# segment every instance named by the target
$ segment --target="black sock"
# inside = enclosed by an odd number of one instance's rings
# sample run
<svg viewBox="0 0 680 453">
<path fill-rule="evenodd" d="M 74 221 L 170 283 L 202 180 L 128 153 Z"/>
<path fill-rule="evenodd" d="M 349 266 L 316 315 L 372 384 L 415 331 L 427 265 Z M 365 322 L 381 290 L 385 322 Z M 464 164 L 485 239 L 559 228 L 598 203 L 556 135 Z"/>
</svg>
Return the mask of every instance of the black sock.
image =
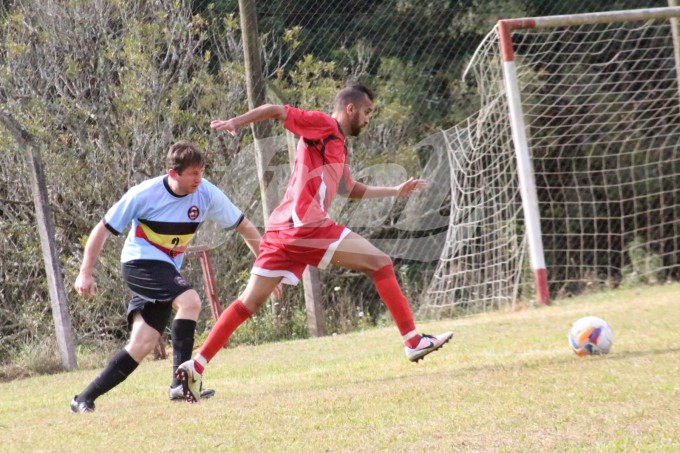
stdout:
<svg viewBox="0 0 680 453">
<path fill-rule="evenodd" d="M 77 398 L 78 401 L 88 401 L 93 402 L 96 398 L 110 390 L 122 382 L 137 368 L 138 364 L 129 354 L 124 348 L 114 355 L 100 375 L 95 378 L 84 391 L 79 394 Z"/>
<path fill-rule="evenodd" d="M 185 319 L 175 319 L 172 326 L 173 369 L 172 382 L 171 386 L 175 386 L 180 385 L 180 381 L 176 377 L 175 373 L 180 364 L 191 359 L 194 343 L 194 336 L 196 328 L 196 321 Z"/>
</svg>

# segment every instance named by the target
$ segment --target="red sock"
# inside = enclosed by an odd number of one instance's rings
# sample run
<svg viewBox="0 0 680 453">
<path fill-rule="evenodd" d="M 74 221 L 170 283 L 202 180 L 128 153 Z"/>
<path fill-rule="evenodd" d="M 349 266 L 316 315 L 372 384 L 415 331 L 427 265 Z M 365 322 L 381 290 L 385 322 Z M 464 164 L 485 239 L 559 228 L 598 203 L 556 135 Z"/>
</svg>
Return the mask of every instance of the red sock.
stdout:
<svg viewBox="0 0 680 453">
<path fill-rule="evenodd" d="M 394 272 L 393 266 L 389 264 L 372 273 L 372 279 L 381 298 L 390 312 L 407 346 L 414 348 L 419 344 L 420 336 L 415 331 L 415 325 L 411 311 L 407 300 L 403 294 L 400 288 Z"/>
<path fill-rule="evenodd" d="M 211 330 L 206 340 L 198 352 L 208 363 L 228 341 L 230 337 L 237 328 L 251 316 L 250 311 L 245 307 L 241 301 L 237 299 L 221 314 L 218 320 Z"/>
</svg>

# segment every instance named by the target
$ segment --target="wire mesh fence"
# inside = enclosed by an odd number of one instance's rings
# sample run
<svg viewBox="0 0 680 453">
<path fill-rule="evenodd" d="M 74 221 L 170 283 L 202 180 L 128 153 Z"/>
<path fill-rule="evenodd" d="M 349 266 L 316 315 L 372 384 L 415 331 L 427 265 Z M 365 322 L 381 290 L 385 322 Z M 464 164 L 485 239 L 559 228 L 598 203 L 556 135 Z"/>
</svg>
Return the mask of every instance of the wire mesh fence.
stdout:
<svg viewBox="0 0 680 453">
<path fill-rule="evenodd" d="M 6 0 L 0 3 L 0 99 L 2 112 L 13 116 L 36 138 L 45 156 L 47 177 L 65 279 L 71 284 L 78 272 L 84 238 L 106 210 L 129 186 L 163 171 L 163 155 L 170 144 L 179 139 L 192 139 L 206 150 L 211 161 L 206 176 L 221 186 L 259 227 L 264 225 L 250 134 L 245 132 L 234 139 L 209 132 L 209 120 L 241 114 L 248 108 L 241 20 L 238 1 L 71 1 Z M 573 1 L 524 0 L 498 1 L 392 0 L 331 2 L 270 0 L 255 2 L 262 68 L 268 101 L 328 111 L 337 88 L 347 79 L 360 79 L 377 93 L 375 112 L 369 127 L 351 144 L 352 166 L 356 178 L 372 184 L 390 184 L 412 175 L 431 180 L 429 190 L 418 201 L 337 203 L 332 215 L 395 257 L 401 283 L 414 308 L 427 302 L 423 298 L 448 238 L 452 201 L 449 171 L 451 164 L 444 137 L 450 137 L 452 128 L 478 112 L 481 98 L 476 86 L 461 76 L 475 52 L 498 19 L 667 6 L 667 1 Z M 0 336 L 21 345 L 51 335 L 47 295 L 30 196 L 28 169 L 10 136 L 0 127 L 0 223 L 2 227 L 0 267 Z M 119 243 L 108 245 L 97 271 L 101 296 L 94 302 L 84 302 L 71 292 L 69 299 L 80 342 L 125 336 L 119 311 L 126 301 L 118 275 Z M 355 328 L 370 314 L 371 322 L 380 322 L 384 310 L 368 279 L 338 269 L 323 274 L 323 296 L 333 330 Z M 232 300 L 244 285 L 250 262 L 245 246 L 221 232 L 208 228 L 196 239 L 217 248 L 212 262 L 219 275 L 218 290 L 223 300 Z M 283 194 L 288 164 L 285 137 L 281 127 L 272 129 L 272 157 L 267 176 L 272 193 Z M 304 308 L 300 289 L 291 291 L 279 314 L 285 317 Z M 188 263 L 188 279 L 200 283 L 199 266 Z M 3 340 L 0 359 L 7 357 L 13 347 Z"/>
</svg>

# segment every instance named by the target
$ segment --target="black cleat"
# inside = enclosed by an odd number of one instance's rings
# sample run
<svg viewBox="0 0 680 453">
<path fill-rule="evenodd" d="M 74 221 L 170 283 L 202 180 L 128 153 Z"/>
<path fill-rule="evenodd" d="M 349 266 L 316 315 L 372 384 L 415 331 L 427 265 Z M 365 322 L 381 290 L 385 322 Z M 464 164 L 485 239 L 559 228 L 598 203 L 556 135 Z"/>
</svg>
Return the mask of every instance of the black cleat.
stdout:
<svg viewBox="0 0 680 453">
<path fill-rule="evenodd" d="M 86 401 L 78 401 L 78 394 L 73 399 L 70 404 L 70 408 L 72 412 L 77 413 L 81 413 L 94 412 L 95 408 L 94 402 Z"/>
<path fill-rule="evenodd" d="M 181 384 L 174 387 L 169 387 L 168 394 L 170 401 L 186 401 L 187 399 L 184 394 L 183 387 Z M 209 398 L 215 395 L 215 390 L 211 389 L 206 389 L 200 388 L 200 395 L 201 399 Z"/>
</svg>

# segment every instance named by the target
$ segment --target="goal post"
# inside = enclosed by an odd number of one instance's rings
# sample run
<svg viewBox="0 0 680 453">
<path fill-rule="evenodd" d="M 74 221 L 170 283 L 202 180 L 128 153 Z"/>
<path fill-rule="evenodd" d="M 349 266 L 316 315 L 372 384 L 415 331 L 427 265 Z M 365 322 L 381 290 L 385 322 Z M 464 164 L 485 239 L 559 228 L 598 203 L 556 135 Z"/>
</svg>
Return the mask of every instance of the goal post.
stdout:
<svg viewBox="0 0 680 453">
<path fill-rule="evenodd" d="M 533 271 L 538 303 L 548 305 L 550 298 L 547 280 L 547 273 L 543 248 L 537 197 L 534 175 L 526 132 L 518 82 L 510 33 L 512 25 L 507 22 L 501 21 L 499 28 L 500 41 L 503 64 L 504 81 L 509 111 L 510 124 L 517 163 L 517 171 L 524 214 L 531 266 Z M 521 21 L 516 24 L 523 24 L 528 21 Z"/>
<path fill-rule="evenodd" d="M 463 77 L 475 77 L 482 106 L 477 114 L 444 132 L 450 161 L 452 202 L 448 238 L 428 292 L 425 306 L 478 311 L 513 304 L 534 295 L 538 303 L 548 304 L 551 296 L 561 297 L 596 288 L 680 280 L 680 155 L 680 103 L 677 52 L 674 42 L 680 6 L 597 13 L 501 20 L 478 47 Z"/>
<path fill-rule="evenodd" d="M 549 304 L 550 297 L 548 287 L 547 273 L 544 254 L 536 189 L 522 107 L 520 89 L 514 58 L 514 51 L 512 43 L 512 30 L 535 28 L 550 28 L 632 21 L 645 21 L 659 19 L 670 19 L 680 15 L 680 7 L 671 7 L 667 8 L 646 9 L 571 15 L 550 16 L 533 18 L 502 20 L 498 22 L 498 32 L 503 66 L 504 82 L 509 110 L 510 124 L 517 161 L 517 168 L 525 220 L 531 266 L 534 274 L 538 303 Z"/>
</svg>

